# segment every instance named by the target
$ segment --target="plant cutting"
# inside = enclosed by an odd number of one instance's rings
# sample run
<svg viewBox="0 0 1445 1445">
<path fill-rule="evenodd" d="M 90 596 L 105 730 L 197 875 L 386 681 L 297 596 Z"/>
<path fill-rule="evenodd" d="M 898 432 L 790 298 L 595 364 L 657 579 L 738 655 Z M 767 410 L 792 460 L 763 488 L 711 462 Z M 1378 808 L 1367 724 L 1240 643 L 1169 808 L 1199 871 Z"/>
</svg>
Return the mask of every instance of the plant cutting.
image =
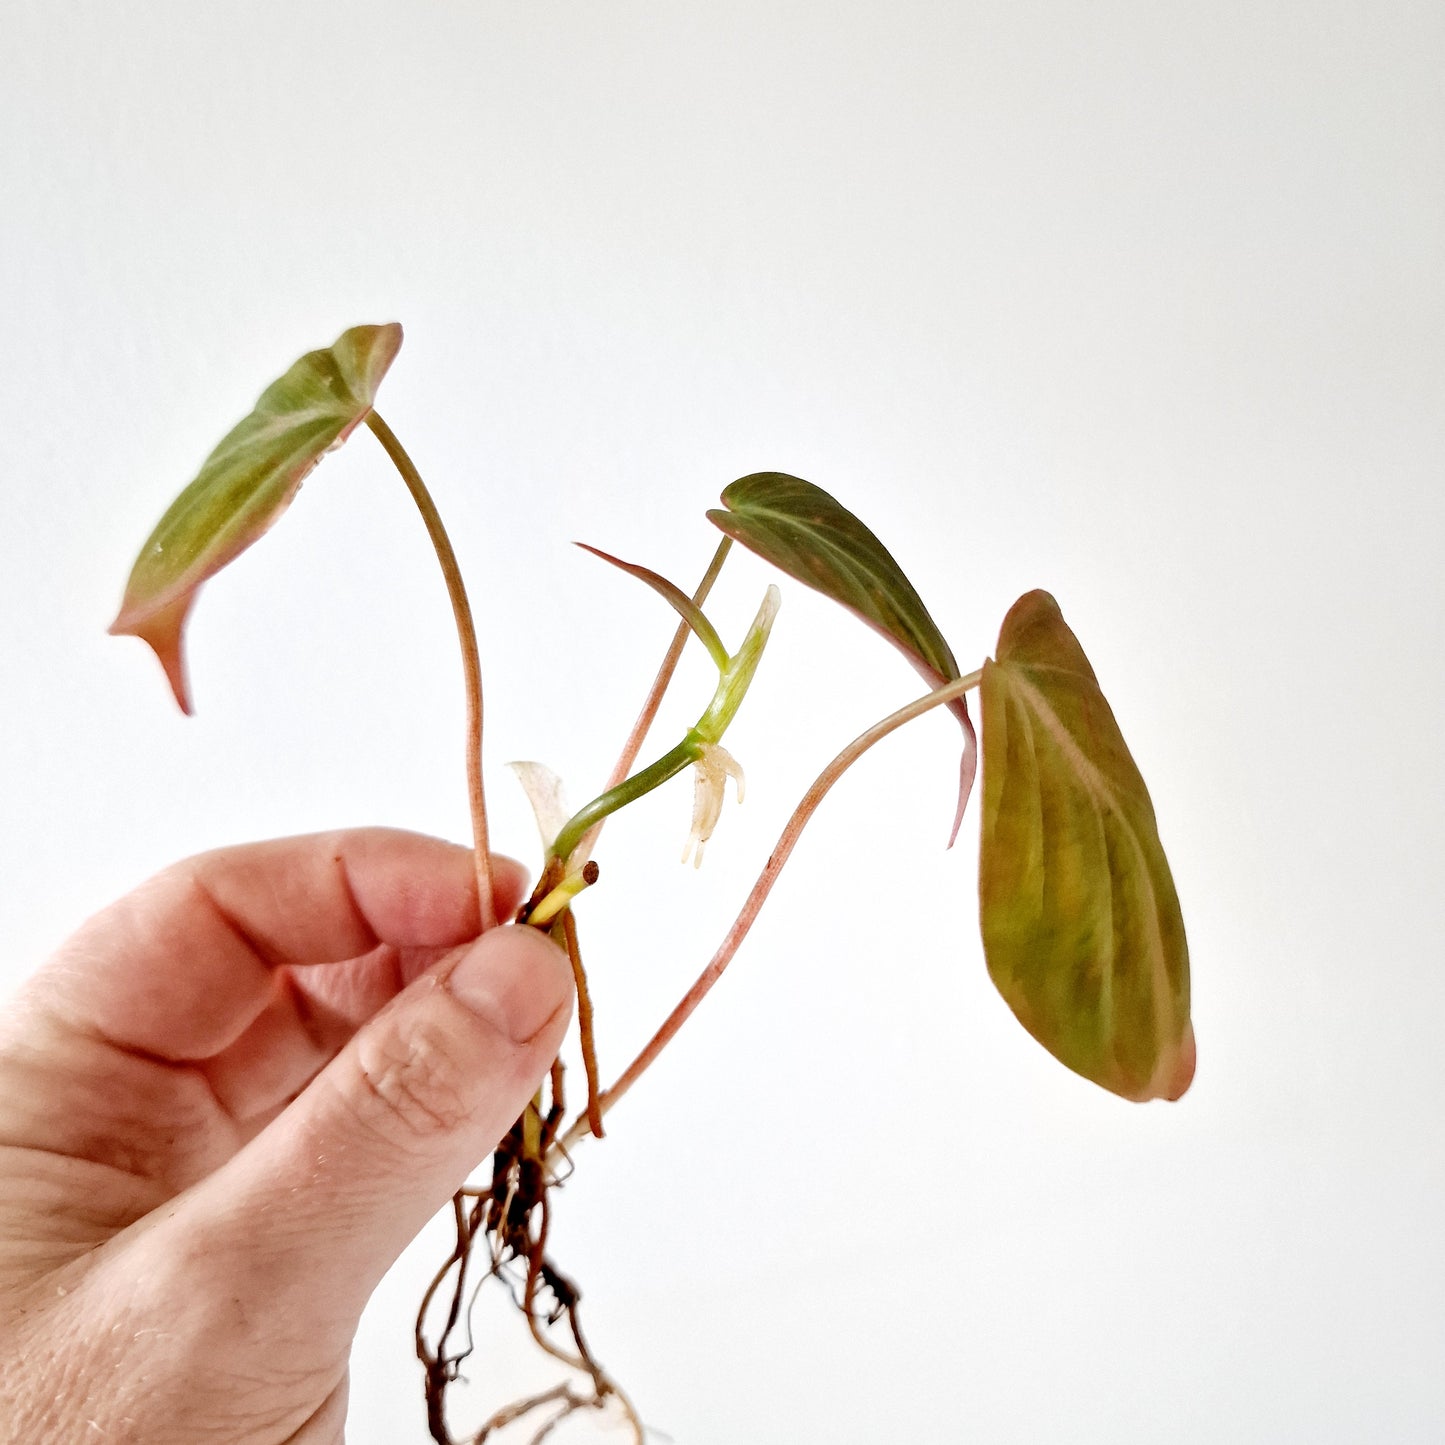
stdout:
<svg viewBox="0 0 1445 1445">
<path fill-rule="evenodd" d="M 723 534 L 709 568 L 691 594 L 653 568 L 588 547 L 589 552 L 647 585 L 679 615 L 677 631 L 610 775 L 581 810 L 567 811 L 556 778 L 537 762 L 515 765 L 544 839 L 537 884 L 512 923 L 547 931 L 572 961 L 583 1086 L 574 1108 L 562 1058 L 495 1150 L 483 1177 L 459 1190 L 452 1203 L 454 1245 L 423 1296 L 414 1328 L 430 1435 L 440 1445 L 495 1445 L 515 1425 L 540 1442 L 576 1412 L 617 1410 L 643 1442 L 642 1417 L 593 1352 L 579 1320 L 580 1291 L 548 1249 L 555 1193 L 579 1161 L 583 1139 L 604 1137 L 607 1116 L 639 1082 L 729 966 L 823 797 L 872 745 L 933 708 L 947 707 L 962 729 L 953 837 L 963 822 L 981 763 L 980 923 L 988 972 L 1022 1026 L 1069 1069 L 1126 1100 L 1179 1099 L 1195 1072 L 1188 957 L 1180 907 L 1147 790 L 1082 647 L 1048 592 L 1027 592 L 1005 615 L 992 655 L 966 674 L 913 585 L 873 530 L 818 485 L 779 472 L 758 472 L 730 483 L 706 518 Z M 802 797 L 713 955 L 635 1059 L 609 1084 L 600 1077 L 591 991 L 577 923 L 585 893 L 602 879 L 597 850 L 607 817 L 684 774 L 693 776 L 693 816 L 683 858 L 699 865 L 721 814 L 729 780 L 741 798 L 744 774 L 723 741 L 763 660 L 781 597 L 770 585 L 747 632 L 730 648 L 704 609 L 732 546 L 745 546 L 790 578 L 831 597 L 902 652 L 928 689 L 845 745 Z M 156 652 L 182 711 L 192 710 L 184 653 L 185 625 L 200 587 L 253 544 L 281 516 L 320 459 L 364 426 L 381 445 L 413 498 L 435 549 L 454 614 L 466 691 L 465 761 L 481 927 L 496 926 L 482 758 L 483 692 L 471 607 L 451 543 L 431 495 L 401 442 L 376 410 L 376 394 L 402 343 L 400 326 L 358 326 L 296 362 L 215 449 L 158 523 L 135 561 L 112 632 L 139 636 Z M 458 1433 L 450 1400 L 471 1351 L 469 1321 L 475 1293 L 491 1280 L 509 1294 L 534 1341 L 560 1367 L 557 1385 L 495 1409 L 481 1424 Z M 717 670 L 716 686 L 682 736 L 638 762 L 688 640 L 702 646 Z M 976 731 L 968 694 L 976 694 L 981 727 Z"/>
</svg>

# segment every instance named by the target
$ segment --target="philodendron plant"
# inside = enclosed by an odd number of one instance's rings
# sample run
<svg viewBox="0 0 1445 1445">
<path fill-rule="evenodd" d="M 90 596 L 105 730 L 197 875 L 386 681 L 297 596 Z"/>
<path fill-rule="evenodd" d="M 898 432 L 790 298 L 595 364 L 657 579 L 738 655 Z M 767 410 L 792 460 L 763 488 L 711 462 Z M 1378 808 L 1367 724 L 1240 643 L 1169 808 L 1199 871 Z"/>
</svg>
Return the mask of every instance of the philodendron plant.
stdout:
<svg viewBox="0 0 1445 1445">
<path fill-rule="evenodd" d="M 415 1327 L 429 1430 L 438 1445 L 479 1445 L 524 1420 L 538 1440 L 576 1410 L 616 1408 L 641 1444 L 645 1431 L 631 1403 L 594 1357 L 578 1323 L 578 1290 L 547 1253 L 551 1198 L 584 1135 L 603 1136 L 605 1116 L 644 1074 L 728 966 L 821 799 L 849 766 L 883 736 L 937 706 L 949 708 L 963 729 L 955 837 L 982 757 L 980 924 L 989 974 L 1024 1028 L 1068 1068 L 1127 1100 L 1178 1099 L 1190 1085 L 1195 1065 L 1185 928 L 1148 793 L 1085 654 L 1052 595 L 1038 590 L 1019 598 L 1004 618 L 993 657 L 966 676 L 911 582 L 873 532 L 825 491 L 796 477 L 764 471 L 733 482 L 707 517 L 724 536 L 692 596 L 651 569 L 587 549 L 652 587 L 680 615 L 680 626 L 614 770 L 599 794 L 576 814 L 563 808 L 556 779 L 537 763 L 514 764 L 535 809 L 546 847 L 538 882 L 515 922 L 547 931 L 569 954 L 576 978 L 578 1043 L 586 1080 L 586 1101 L 569 1120 L 562 1060 L 496 1150 L 486 1177 L 454 1198 L 455 1246 L 423 1296 Z M 741 797 L 743 774 L 722 743 L 762 657 L 780 600 L 771 585 L 741 645 L 730 651 L 702 608 L 734 541 L 847 608 L 902 651 L 930 689 L 856 738 L 824 768 L 798 805 L 717 951 L 637 1058 L 605 1089 L 598 1074 L 590 995 L 575 920 L 577 898 L 600 877 L 593 854 L 606 817 L 690 768 L 695 782 L 692 831 L 684 857 L 700 862 L 731 776 Z M 156 651 L 182 711 L 192 710 L 183 652 L 184 625 L 199 588 L 276 522 L 316 463 L 364 424 L 380 442 L 415 500 L 441 563 L 461 644 L 468 714 L 465 754 L 482 927 L 495 925 L 482 771 L 482 689 L 471 610 L 447 533 L 414 464 L 375 408 L 375 395 L 402 343 L 398 324 L 352 327 L 332 347 L 305 355 L 262 394 L 253 411 L 223 439 L 155 527 L 135 563 L 112 632 L 139 635 Z M 538 1345 L 564 1368 L 561 1384 L 505 1406 L 459 1437 L 448 1420 L 448 1394 L 468 1353 L 465 1323 L 473 1293 L 491 1278 L 504 1282 Z M 647 766 L 634 766 L 689 634 L 703 646 L 718 669 L 717 688 L 692 728 Z M 977 692 L 982 734 L 977 739 L 966 696 Z"/>
</svg>

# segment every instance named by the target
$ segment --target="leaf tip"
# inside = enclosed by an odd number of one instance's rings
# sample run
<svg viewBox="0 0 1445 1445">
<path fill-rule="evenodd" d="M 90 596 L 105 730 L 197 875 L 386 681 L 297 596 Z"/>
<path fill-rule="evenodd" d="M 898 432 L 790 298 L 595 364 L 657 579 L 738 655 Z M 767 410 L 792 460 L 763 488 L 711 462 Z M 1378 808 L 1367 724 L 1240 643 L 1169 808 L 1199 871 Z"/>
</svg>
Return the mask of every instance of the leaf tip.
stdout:
<svg viewBox="0 0 1445 1445">
<path fill-rule="evenodd" d="M 1143 1103 L 1158 1100 L 1177 1102 L 1187 1093 L 1194 1079 L 1197 1059 L 1197 1049 L 1192 1020 L 1186 1019 L 1176 1047 L 1162 1052 L 1152 1075 L 1141 1085 L 1136 1083 L 1131 1090 L 1122 1079 L 1117 1082 L 1095 1077 L 1094 1082 L 1133 1102 Z"/>
<path fill-rule="evenodd" d="M 1174 1068 L 1162 1093 L 1156 1096 L 1171 1102 L 1178 1101 L 1189 1089 L 1193 1081 L 1197 1060 L 1197 1047 L 1192 1021 L 1187 1021 Z"/>
<path fill-rule="evenodd" d="M 952 850 L 957 840 L 976 779 L 978 764 L 978 742 L 975 727 L 969 714 L 965 697 L 961 697 L 949 708 L 959 720 L 964 733 L 964 746 L 960 762 L 959 787 L 955 815 L 947 845 Z"/>
<path fill-rule="evenodd" d="M 150 647 L 160 662 L 177 703 L 183 714 L 190 716 L 194 711 L 190 695 L 184 653 L 184 626 L 196 592 L 192 589 L 170 603 L 156 609 L 135 605 L 128 598 L 107 631 L 112 636 L 132 635 L 140 639 Z"/>
</svg>

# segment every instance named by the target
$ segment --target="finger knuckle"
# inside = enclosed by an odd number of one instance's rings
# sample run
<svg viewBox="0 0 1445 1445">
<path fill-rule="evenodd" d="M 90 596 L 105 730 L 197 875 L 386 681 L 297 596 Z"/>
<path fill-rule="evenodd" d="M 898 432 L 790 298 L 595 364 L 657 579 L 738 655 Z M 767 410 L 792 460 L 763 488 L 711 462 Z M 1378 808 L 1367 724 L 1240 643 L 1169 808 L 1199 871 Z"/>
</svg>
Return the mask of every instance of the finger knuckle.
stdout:
<svg viewBox="0 0 1445 1445">
<path fill-rule="evenodd" d="M 429 1137 L 449 1132 L 464 1122 L 471 1112 L 462 1052 L 452 1032 L 432 1019 L 417 1019 L 407 1030 L 387 1029 L 361 1042 L 359 1075 L 369 1113 L 381 1117 L 390 1132 L 398 1131 L 404 1136 Z"/>
</svg>

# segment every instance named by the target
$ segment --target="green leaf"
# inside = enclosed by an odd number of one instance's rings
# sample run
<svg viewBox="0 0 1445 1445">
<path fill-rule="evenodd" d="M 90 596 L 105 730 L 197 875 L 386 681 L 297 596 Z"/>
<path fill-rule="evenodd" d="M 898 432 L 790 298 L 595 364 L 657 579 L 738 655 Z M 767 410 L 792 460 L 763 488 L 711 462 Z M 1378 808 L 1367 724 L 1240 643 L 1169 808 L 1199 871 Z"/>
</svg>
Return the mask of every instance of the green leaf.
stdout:
<svg viewBox="0 0 1445 1445">
<path fill-rule="evenodd" d="M 131 572 L 120 610 L 109 631 L 141 637 L 157 653 L 182 711 L 191 712 L 183 655 L 183 629 L 198 588 L 259 538 L 286 509 L 307 474 L 327 451 L 341 444 L 370 412 L 376 390 L 401 346 L 402 328 L 393 323 L 347 329 L 332 347 L 305 355 L 262 394 L 251 414 L 234 427 L 208 457 L 196 478 L 176 498 L 144 545 Z"/>
<path fill-rule="evenodd" d="M 865 524 L 822 489 L 798 477 L 764 471 L 729 484 L 720 497 L 728 510 L 710 510 L 707 515 L 722 531 L 798 580 L 839 602 L 893 641 L 927 675 L 946 682 L 961 676 L 952 652 L 911 583 L 888 550 Z"/>
<path fill-rule="evenodd" d="M 686 623 L 706 649 L 718 668 L 723 671 L 729 665 L 729 654 L 711 623 L 690 597 L 668 579 L 642 565 L 629 563 L 589 544 L 579 542 L 574 545 L 642 581 L 665 599 Z"/>
<path fill-rule="evenodd" d="M 1002 623 L 996 659 L 985 663 L 982 681 L 983 820 L 980 859 L 981 926 L 988 968 L 995 984 L 1024 1027 L 1064 1064 L 1105 1088 L 1128 1099 L 1179 1098 L 1192 1081 L 1195 1061 L 1187 945 L 1178 899 L 1158 833 L 1151 800 L 1090 664 L 1052 596 L 1036 590 L 1019 599 Z"/>
<path fill-rule="evenodd" d="M 802 479 L 781 473 L 761 472 L 739 479 L 725 489 L 721 499 L 728 510 L 712 509 L 706 515 L 719 529 L 791 576 L 841 604 L 894 643 L 934 688 L 961 677 L 955 657 L 917 592 L 887 548 L 862 521 L 822 489 Z M 948 705 L 964 729 L 965 745 L 960 771 L 959 797 L 950 845 L 957 834 L 973 782 L 977 756 L 974 729 L 963 697 Z"/>
</svg>

